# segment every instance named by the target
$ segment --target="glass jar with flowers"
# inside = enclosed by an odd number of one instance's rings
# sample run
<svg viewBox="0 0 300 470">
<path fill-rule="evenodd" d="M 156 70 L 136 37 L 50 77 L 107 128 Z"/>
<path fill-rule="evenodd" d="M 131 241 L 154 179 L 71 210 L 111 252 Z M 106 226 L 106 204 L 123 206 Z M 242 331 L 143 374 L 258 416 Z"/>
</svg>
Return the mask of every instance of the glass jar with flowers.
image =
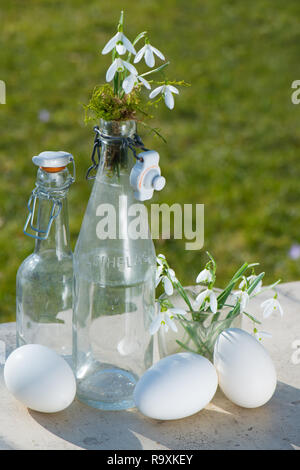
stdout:
<svg viewBox="0 0 300 470">
<path fill-rule="evenodd" d="M 224 330 L 231 327 L 241 327 L 243 314 L 253 322 L 253 333 L 260 342 L 263 336 L 270 336 L 268 332 L 258 330 L 258 326 L 262 323 L 254 316 L 246 311 L 251 298 L 266 290 L 275 288 L 279 281 L 265 288 L 262 287 L 263 272 L 256 275 L 254 269 L 259 263 L 252 264 L 244 263 L 237 271 L 224 289 L 215 289 L 216 277 L 216 263 L 213 257 L 207 252 L 209 259 L 205 267 L 198 275 L 196 279 L 196 286 L 185 288 L 177 278 L 174 271 L 169 265 L 164 255 L 160 254 L 157 258 L 156 286 L 162 283 L 164 291 L 158 298 L 156 302 L 157 313 L 150 327 L 151 334 L 158 332 L 159 352 L 161 357 L 182 351 L 189 351 L 197 353 L 212 360 L 213 356 L 214 345 L 219 334 Z M 263 314 L 265 318 L 277 310 L 282 316 L 283 312 L 275 291 L 274 296 L 262 303 Z"/>
</svg>

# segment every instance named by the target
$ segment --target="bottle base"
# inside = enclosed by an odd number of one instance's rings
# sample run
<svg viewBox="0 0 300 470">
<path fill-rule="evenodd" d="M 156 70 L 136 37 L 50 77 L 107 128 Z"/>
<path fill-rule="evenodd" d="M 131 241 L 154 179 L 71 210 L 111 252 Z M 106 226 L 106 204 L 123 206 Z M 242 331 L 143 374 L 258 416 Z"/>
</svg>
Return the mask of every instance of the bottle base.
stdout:
<svg viewBox="0 0 300 470">
<path fill-rule="evenodd" d="M 135 386 L 138 380 L 138 377 L 125 370 L 112 367 L 99 370 L 82 379 L 78 380 L 77 385 L 77 396 L 78 400 L 94 408 L 105 410 L 123 410 L 135 407 L 133 398 L 133 394 Z"/>
</svg>

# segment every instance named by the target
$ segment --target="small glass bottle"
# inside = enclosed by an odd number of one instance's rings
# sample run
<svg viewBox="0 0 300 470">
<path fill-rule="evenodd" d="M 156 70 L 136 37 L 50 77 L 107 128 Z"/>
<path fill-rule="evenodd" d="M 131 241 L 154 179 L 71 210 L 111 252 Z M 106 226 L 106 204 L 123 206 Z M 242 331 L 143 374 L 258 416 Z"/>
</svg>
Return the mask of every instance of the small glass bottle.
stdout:
<svg viewBox="0 0 300 470">
<path fill-rule="evenodd" d="M 101 121 L 99 130 L 101 145 L 100 163 L 74 253 L 74 318 L 73 362 L 77 380 L 77 395 L 80 400 L 95 408 L 111 410 L 126 409 L 134 406 L 133 393 L 137 380 L 153 362 L 153 341 L 148 329 L 154 316 L 155 296 L 155 280 L 156 260 L 154 246 L 148 230 L 145 238 L 134 239 L 129 235 L 130 209 L 136 202 L 133 189 L 130 184 L 130 173 L 135 161 L 126 144 L 127 138 L 132 139 L 136 131 L 136 121 L 120 121 Z M 101 234 L 101 227 L 105 229 L 105 211 L 112 222 L 111 229 L 115 234 L 111 233 L 106 237 Z"/>
<path fill-rule="evenodd" d="M 33 343 L 41 344 L 53 349 L 67 359 L 71 359 L 72 353 L 72 293 L 73 257 L 70 245 L 67 199 L 69 187 L 74 182 L 75 172 L 74 160 L 71 154 L 64 152 L 43 152 L 33 158 L 33 162 L 38 166 L 36 186 L 31 195 L 28 204 L 29 213 L 24 228 L 24 233 L 35 239 L 35 251 L 23 261 L 18 270 L 16 284 L 16 306 L 17 346 Z M 73 162 L 73 177 L 69 172 L 67 165 Z"/>
</svg>

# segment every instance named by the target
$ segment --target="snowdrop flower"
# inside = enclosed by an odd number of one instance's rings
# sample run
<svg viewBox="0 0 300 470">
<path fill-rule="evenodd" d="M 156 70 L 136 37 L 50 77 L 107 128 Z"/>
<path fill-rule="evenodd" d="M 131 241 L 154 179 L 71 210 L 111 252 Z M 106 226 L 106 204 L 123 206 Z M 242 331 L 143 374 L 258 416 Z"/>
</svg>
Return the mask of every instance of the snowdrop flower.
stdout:
<svg viewBox="0 0 300 470">
<path fill-rule="evenodd" d="M 149 98 L 151 99 L 155 97 L 160 93 L 162 93 L 163 94 L 166 106 L 170 109 L 174 109 L 174 100 L 173 93 L 178 94 L 180 94 L 179 93 L 178 89 L 171 85 L 163 85 L 156 88 L 150 93 Z"/>
<path fill-rule="evenodd" d="M 174 290 L 172 282 L 168 277 L 169 276 L 165 275 L 161 276 L 162 268 L 160 271 L 158 267 L 158 269 L 156 275 L 156 287 L 158 286 L 161 281 L 162 281 L 164 287 L 165 293 L 169 296 L 171 296 L 173 294 Z"/>
<path fill-rule="evenodd" d="M 178 330 L 176 325 L 174 321 L 174 316 L 179 315 L 186 315 L 187 312 L 185 310 L 177 308 L 170 308 L 165 311 L 161 311 L 161 308 L 159 304 L 157 305 L 159 305 L 158 309 L 159 309 L 158 313 L 151 324 L 149 330 L 152 335 L 156 333 L 162 325 L 164 327 L 166 332 L 169 330 L 169 327 L 175 332 L 179 331 Z"/>
<path fill-rule="evenodd" d="M 156 287 L 157 287 L 161 280 L 162 270 L 163 272 L 163 266 L 161 265 L 159 265 L 156 270 Z"/>
<path fill-rule="evenodd" d="M 122 32 L 118 32 L 114 37 L 110 39 L 104 47 L 102 51 L 103 56 L 104 55 L 110 52 L 115 47 L 119 55 L 122 55 L 127 51 L 135 55 L 136 51 L 133 45 L 130 41 Z"/>
<path fill-rule="evenodd" d="M 204 303 L 202 302 L 209 303 L 210 308 L 213 314 L 217 312 L 218 304 L 216 295 L 213 291 L 212 289 L 207 289 L 198 294 L 198 295 L 195 300 L 194 305 L 195 309 L 197 309 Z"/>
<path fill-rule="evenodd" d="M 160 265 L 162 265 L 165 260 L 166 262 L 166 258 L 163 254 L 159 254 L 156 259 L 157 263 Z"/>
<path fill-rule="evenodd" d="M 161 60 L 165 60 L 164 56 L 159 50 L 147 43 L 146 45 L 139 50 L 135 57 L 134 62 L 134 63 L 138 63 L 142 58 L 144 55 L 146 64 L 150 67 L 153 67 L 155 64 L 155 59 L 154 54 L 158 56 Z"/>
<path fill-rule="evenodd" d="M 134 66 L 128 62 L 123 60 L 119 58 L 116 58 L 107 71 L 106 76 L 106 81 L 109 82 L 113 79 L 116 72 L 123 72 L 125 68 L 129 70 L 129 72 L 138 75 L 138 73 Z"/>
<path fill-rule="evenodd" d="M 173 284 L 173 282 L 176 282 L 177 280 L 175 273 L 173 269 L 168 269 L 168 273 L 169 277 L 166 275 L 162 276 L 161 279 L 162 280 L 165 292 L 168 296 L 172 295 L 174 291 Z"/>
<path fill-rule="evenodd" d="M 244 289 L 252 283 L 254 282 L 257 277 L 256 275 L 251 275 L 246 278 L 246 279 L 244 278 L 239 285 L 240 290 L 241 289 Z M 252 291 L 251 295 L 253 295 L 257 294 L 261 291 L 262 287 L 262 280 L 259 281 L 259 282 L 253 291 Z"/>
<path fill-rule="evenodd" d="M 146 88 L 151 89 L 151 87 L 148 81 L 142 77 L 138 75 L 131 73 L 130 75 L 125 78 L 122 84 L 122 86 L 126 94 L 130 93 L 135 85 L 139 80 Z"/>
<path fill-rule="evenodd" d="M 263 336 L 264 337 L 270 338 L 273 336 L 269 333 L 264 331 L 258 331 L 255 327 L 254 330 L 253 330 L 255 338 L 259 341 L 262 341 Z"/>
<path fill-rule="evenodd" d="M 261 304 L 261 306 L 263 310 L 263 316 L 264 318 L 268 318 L 272 313 L 279 312 L 282 318 L 283 314 L 283 310 L 278 300 L 274 297 L 265 301 Z"/>
<path fill-rule="evenodd" d="M 236 301 L 240 303 L 240 313 L 243 313 L 249 301 L 249 294 L 245 291 L 241 290 L 234 293 L 233 294 L 233 295 Z"/>
<path fill-rule="evenodd" d="M 169 296 L 173 294 L 174 290 L 173 286 L 173 282 L 177 282 L 177 279 L 175 273 L 173 269 L 167 267 L 164 263 L 166 260 L 165 256 L 161 254 L 159 254 L 156 259 L 159 266 L 157 267 L 156 276 L 156 288 L 162 280 L 164 288 L 166 294 Z M 167 270 L 167 274 L 162 275 L 164 268 L 166 272 Z"/>
<path fill-rule="evenodd" d="M 205 269 L 201 271 L 198 275 L 196 279 L 196 283 L 210 283 L 213 281 L 213 277 L 210 271 L 211 270 Z"/>
</svg>

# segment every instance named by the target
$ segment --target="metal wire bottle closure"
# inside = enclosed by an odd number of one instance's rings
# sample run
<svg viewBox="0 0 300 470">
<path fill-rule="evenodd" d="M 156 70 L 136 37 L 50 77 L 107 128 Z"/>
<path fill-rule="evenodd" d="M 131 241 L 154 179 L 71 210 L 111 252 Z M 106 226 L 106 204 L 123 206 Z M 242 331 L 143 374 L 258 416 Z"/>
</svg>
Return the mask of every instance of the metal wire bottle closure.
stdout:
<svg viewBox="0 0 300 470">
<path fill-rule="evenodd" d="M 89 175 L 94 169 L 96 172 L 100 163 L 101 155 L 100 148 L 101 150 L 101 138 L 106 140 L 117 141 L 121 141 L 123 147 L 128 147 L 132 152 L 135 159 L 143 161 L 143 160 L 136 152 L 136 148 L 139 148 L 144 151 L 148 150 L 144 145 L 139 135 L 135 133 L 133 138 L 128 137 L 114 136 L 110 136 L 102 134 L 98 126 L 94 127 L 95 136 L 92 154 L 91 159 L 93 164 L 87 169 L 86 179 L 89 180 L 95 179 L 96 175 Z"/>
<path fill-rule="evenodd" d="M 32 238 L 40 240 L 45 240 L 47 239 L 53 222 L 58 216 L 61 210 L 62 206 L 61 200 L 55 194 L 55 193 L 68 189 L 75 180 L 75 162 L 72 156 L 73 171 L 73 175 L 70 177 L 65 186 L 51 190 L 43 191 L 37 186 L 32 192 L 30 196 L 28 201 L 27 206 L 29 213 L 26 220 L 23 230 L 24 234 Z M 36 201 L 40 198 L 46 200 L 52 201 L 52 204 L 49 221 L 46 230 L 42 230 L 42 229 L 34 226 L 34 218 L 36 206 Z M 31 229 L 34 233 L 29 233 L 27 230 L 29 224 Z M 44 234 L 41 236 L 37 234 Z"/>
</svg>

